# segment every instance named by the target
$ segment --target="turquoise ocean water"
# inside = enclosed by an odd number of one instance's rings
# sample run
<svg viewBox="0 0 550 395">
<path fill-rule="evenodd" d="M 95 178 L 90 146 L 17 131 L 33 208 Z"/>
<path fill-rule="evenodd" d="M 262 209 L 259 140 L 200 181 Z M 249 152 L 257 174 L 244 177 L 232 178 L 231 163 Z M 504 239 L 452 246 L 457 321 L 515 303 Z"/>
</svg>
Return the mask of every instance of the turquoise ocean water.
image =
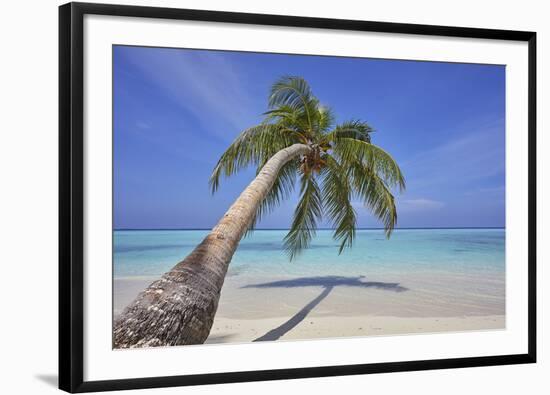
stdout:
<svg viewBox="0 0 550 395">
<path fill-rule="evenodd" d="M 229 275 L 256 278 L 333 275 L 347 276 L 368 275 L 416 274 L 420 273 L 478 276 L 494 276 L 503 277 L 505 268 L 505 229 L 396 229 L 388 241 L 381 230 L 358 230 L 353 248 L 338 256 L 338 243 L 334 241 L 330 230 L 319 230 L 309 249 L 291 263 L 285 254 L 281 243 L 287 231 L 281 230 L 257 230 L 242 240 L 230 266 Z M 114 279 L 147 278 L 158 277 L 186 256 L 202 239 L 208 232 L 203 230 L 116 230 L 114 234 Z"/>
</svg>

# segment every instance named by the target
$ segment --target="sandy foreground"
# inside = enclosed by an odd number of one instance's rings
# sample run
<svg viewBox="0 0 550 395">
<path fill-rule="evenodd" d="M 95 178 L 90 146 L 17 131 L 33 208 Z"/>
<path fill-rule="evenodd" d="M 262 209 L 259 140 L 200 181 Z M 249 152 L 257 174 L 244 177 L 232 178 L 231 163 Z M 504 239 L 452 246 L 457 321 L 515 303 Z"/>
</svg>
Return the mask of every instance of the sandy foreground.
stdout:
<svg viewBox="0 0 550 395">
<path fill-rule="evenodd" d="M 444 278 L 439 276 L 435 284 L 431 276 L 406 279 L 407 288 L 391 283 L 368 282 L 369 286 L 356 286 L 357 279 L 328 277 L 316 278 L 315 282 L 292 279 L 288 282 L 276 282 L 267 287 L 250 287 L 257 279 L 235 276 L 227 279 L 223 289 L 217 314 L 207 343 L 238 343 L 242 342 L 309 339 L 340 337 L 367 336 L 505 329 L 504 295 L 500 285 L 469 286 L 471 278 Z M 115 279 L 114 284 L 114 311 L 115 317 L 142 290 L 151 283 L 151 279 Z M 361 283 L 367 282 L 364 278 L 358 278 Z"/>
<path fill-rule="evenodd" d="M 286 332 L 284 324 L 292 317 L 283 317 L 252 320 L 220 318 L 216 319 L 206 344 L 261 341 L 312 339 L 339 337 L 370 336 L 422 333 L 453 332 L 479 330 L 503 329 L 505 325 L 504 315 L 494 316 L 452 317 L 429 317 L 358 316 L 346 317 L 337 316 L 327 317 L 310 317 L 306 318 L 290 330 Z"/>
</svg>

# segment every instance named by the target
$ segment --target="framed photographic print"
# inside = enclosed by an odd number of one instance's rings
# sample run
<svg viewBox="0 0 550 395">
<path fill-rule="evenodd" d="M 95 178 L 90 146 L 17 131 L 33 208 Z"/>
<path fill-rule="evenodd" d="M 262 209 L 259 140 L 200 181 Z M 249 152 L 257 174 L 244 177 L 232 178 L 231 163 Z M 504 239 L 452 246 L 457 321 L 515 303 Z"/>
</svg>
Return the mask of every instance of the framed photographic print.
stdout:
<svg viewBox="0 0 550 395">
<path fill-rule="evenodd" d="M 528 32 L 99 4 L 71 3 L 60 7 L 59 61 L 60 101 L 60 278 L 59 381 L 61 390 L 80 392 L 528 363 L 536 361 L 536 226 L 535 222 L 536 34 Z"/>
</svg>

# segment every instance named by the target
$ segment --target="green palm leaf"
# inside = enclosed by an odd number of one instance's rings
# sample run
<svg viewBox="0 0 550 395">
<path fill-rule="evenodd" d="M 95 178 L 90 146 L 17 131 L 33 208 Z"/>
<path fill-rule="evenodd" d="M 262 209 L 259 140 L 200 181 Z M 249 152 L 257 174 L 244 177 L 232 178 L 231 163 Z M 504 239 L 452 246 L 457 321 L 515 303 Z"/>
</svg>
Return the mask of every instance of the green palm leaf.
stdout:
<svg viewBox="0 0 550 395">
<path fill-rule="evenodd" d="M 351 176 L 353 180 L 354 188 L 357 195 L 367 207 L 371 209 L 374 215 L 384 224 L 386 236 L 389 238 L 397 222 L 397 212 L 395 204 L 395 199 L 388 186 L 380 176 L 370 167 L 358 161 L 351 164 Z"/>
<path fill-rule="evenodd" d="M 353 121 L 348 121 L 336 126 L 334 130 L 326 135 L 325 140 L 328 142 L 336 142 L 340 139 L 345 138 L 352 138 L 357 140 L 364 141 L 370 143 L 371 139 L 370 133 L 374 131 L 367 123 L 357 120 L 351 120 Z"/>
<path fill-rule="evenodd" d="M 334 239 L 341 242 L 339 249 L 339 255 L 347 247 L 351 247 L 355 237 L 356 219 L 356 213 L 351 203 L 351 199 L 353 191 L 348 172 L 333 158 L 329 156 L 326 158 L 327 164 L 324 173 L 322 193 L 323 192 L 324 213 L 330 218 L 335 229 L 334 234 Z"/>
<path fill-rule="evenodd" d="M 333 125 L 335 120 L 335 116 L 332 110 L 328 107 L 323 106 L 319 106 L 318 111 L 318 115 L 319 116 L 315 117 L 316 121 L 316 126 L 320 133 L 325 132 L 330 129 Z"/>
<path fill-rule="evenodd" d="M 258 222 L 265 216 L 270 213 L 284 201 L 290 197 L 295 188 L 296 175 L 298 170 L 299 163 L 295 160 L 289 162 L 281 169 L 268 194 L 261 203 L 251 224 L 249 231 L 253 230 Z M 258 174 L 263 166 L 263 164 L 256 169 Z"/>
<path fill-rule="evenodd" d="M 405 179 L 399 167 L 393 158 L 385 151 L 381 148 L 368 142 L 348 137 L 343 137 L 335 140 L 333 149 L 335 154 L 340 158 L 343 165 L 351 167 L 354 162 L 358 161 L 364 164 L 367 168 L 371 169 L 391 187 L 397 186 L 402 191 L 405 187 Z"/>
<path fill-rule="evenodd" d="M 312 238 L 315 234 L 317 223 L 322 217 L 322 199 L 320 189 L 314 177 L 309 177 L 303 176 L 301 183 L 300 198 L 296 208 L 290 230 L 284 239 L 284 246 L 286 251 L 291 261 L 304 249 L 307 248 Z"/>
<path fill-rule="evenodd" d="M 310 132 L 312 131 L 314 118 L 317 112 L 318 100 L 314 97 L 308 84 L 303 78 L 288 76 L 284 76 L 273 84 L 270 92 L 268 104 L 271 109 L 276 108 L 286 107 L 291 109 L 304 116 L 307 121 L 308 128 Z"/>
<path fill-rule="evenodd" d="M 221 175 L 228 177 L 249 166 L 263 164 L 278 151 L 295 143 L 299 142 L 298 136 L 287 131 L 277 124 L 261 124 L 245 130 L 241 133 L 221 156 L 214 169 L 209 181 L 213 193 L 218 189 Z"/>
</svg>

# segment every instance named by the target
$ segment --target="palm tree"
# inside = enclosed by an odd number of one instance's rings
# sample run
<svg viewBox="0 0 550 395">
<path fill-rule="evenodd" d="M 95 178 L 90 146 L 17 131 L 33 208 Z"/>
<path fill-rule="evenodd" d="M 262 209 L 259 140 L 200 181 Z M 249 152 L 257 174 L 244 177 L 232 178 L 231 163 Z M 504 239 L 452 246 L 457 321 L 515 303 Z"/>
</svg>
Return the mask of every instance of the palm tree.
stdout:
<svg viewBox="0 0 550 395">
<path fill-rule="evenodd" d="M 308 246 L 323 215 L 331 221 L 334 227 L 334 239 L 339 242 L 339 253 L 352 245 L 355 235 L 356 213 L 352 204 L 353 199 L 361 200 L 383 224 L 388 238 L 396 224 L 397 216 L 392 188 L 404 189 L 404 178 L 398 165 L 388 153 L 371 143 L 371 127 L 365 122 L 354 120 L 335 125 L 333 112 L 319 102 L 304 79 L 297 77 L 283 77 L 272 85 L 268 102 L 269 108 L 262 123 L 243 131 L 222 155 L 212 173 L 210 183 L 213 193 L 217 190 L 222 176 L 228 177 L 249 166 L 257 166 L 257 175 L 201 243 L 182 261 L 143 291 L 115 320 L 113 342 L 115 348 L 199 344 L 207 339 L 216 313 L 220 293 L 229 264 L 241 238 L 266 214 L 270 212 L 292 193 L 297 177 L 300 185 L 300 194 L 290 229 L 283 242 L 290 260 Z"/>
</svg>

